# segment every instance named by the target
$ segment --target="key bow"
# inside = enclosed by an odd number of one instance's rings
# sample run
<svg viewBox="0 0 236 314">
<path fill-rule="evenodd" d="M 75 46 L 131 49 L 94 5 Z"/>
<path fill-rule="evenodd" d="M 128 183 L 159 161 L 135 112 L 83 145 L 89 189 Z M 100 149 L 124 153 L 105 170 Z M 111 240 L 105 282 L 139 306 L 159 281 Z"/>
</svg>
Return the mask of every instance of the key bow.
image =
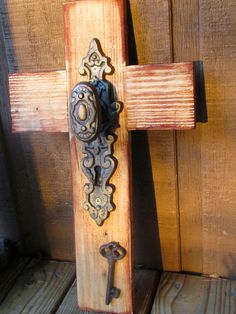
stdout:
<svg viewBox="0 0 236 314">
<path fill-rule="evenodd" d="M 99 250 L 99 251 L 101 255 L 109 260 L 119 260 L 123 258 L 125 256 L 126 252 L 125 248 L 124 248 L 117 242 L 114 241 L 107 244 L 102 245 Z"/>
</svg>

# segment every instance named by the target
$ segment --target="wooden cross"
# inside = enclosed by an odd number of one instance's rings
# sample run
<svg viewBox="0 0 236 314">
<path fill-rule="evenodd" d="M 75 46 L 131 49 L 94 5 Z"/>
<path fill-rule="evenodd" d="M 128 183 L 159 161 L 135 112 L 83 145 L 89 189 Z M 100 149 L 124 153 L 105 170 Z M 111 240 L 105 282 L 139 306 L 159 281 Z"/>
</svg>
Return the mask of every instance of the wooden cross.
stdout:
<svg viewBox="0 0 236 314">
<path fill-rule="evenodd" d="M 73 187 L 73 204 L 75 220 L 76 257 L 78 288 L 78 303 L 80 309 L 98 312 L 115 313 L 134 313 L 134 285 L 132 257 L 132 223 L 130 146 L 129 130 L 191 129 L 195 127 L 195 118 L 194 63 L 190 62 L 186 63 L 159 65 L 143 65 L 127 66 L 126 23 L 125 0 L 84 0 L 64 4 L 66 63 L 66 71 L 9 74 L 9 90 L 13 132 L 37 131 L 54 132 L 70 132 L 70 140 Z M 98 226 L 84 209 L 85 195 L 83 187 L 88 181 L 81 168 L 81 160 L 84 156 L 81 148 L 82 144 L 68 125 L 68 109 L 67 105 L 72 89 L 78 82 L 86 80 L 79 73 L 78 69 L 82 59 L 87 54 L 89 45 L 93 38 L 98 38 L 105 54 L 110 57 L 115 72 L 108 78 L 115 90 L 118 99 L 125 106 L 119 116 L 119 127 L 116 131 L 117 139 L 114 145 L 114 155 L 118 162 L 117 168 L 109 181 L 116 187 L 113 197 L 115 208 L 104 222 L 102 226 Z M 120 289 L 120 297 L 112 300 L 107 306 L 105 299 L 107 284 L 107 261 L 101 255 L 99 249 L 102 245 L 116 240 L 125 250 L 127 254 L 115 264 L 114 285 Z"/>
</svg>

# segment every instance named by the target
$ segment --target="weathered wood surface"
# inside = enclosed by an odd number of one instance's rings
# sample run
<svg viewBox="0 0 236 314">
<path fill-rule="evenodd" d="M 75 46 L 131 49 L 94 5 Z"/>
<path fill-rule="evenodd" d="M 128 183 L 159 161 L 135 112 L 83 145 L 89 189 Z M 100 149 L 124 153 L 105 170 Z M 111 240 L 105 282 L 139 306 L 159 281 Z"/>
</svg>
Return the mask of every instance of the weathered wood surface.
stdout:
<svg viewBox="0 0 236 314">
<path fill-rule="evenodd" d="M 44 72 L 12 74 L 9 75 L 9 85 L 10 107 L 12 122 L 12 131 L 15 132 L 36 131 L 53 132 L 68 132 L 68 116 L 66 82 L 66 71 L 50 71 L 48 72 Z"/>
<path fill-rule="evenodd" d="M 177 271 L 181 269 L 180 253 L 179 220 L 178 195 L 177 176 L 176 153 L 176 140 L 174 131 L 153 131 L 148 133 L 149 144 L 156 201 L 161 250 L 163 269 Z M 138 64 L 157 63 L 168 63 L 173 62 L 172 51 L 172 40 L 171 9 L 170 1 L 166 0 L 148 0 L 142 1 L 130 0 L 130 5 L 134 30 L 137 53 Z M 140 155 L 143 150 L 140 149 Z"/>
<path fill-rule="evenodd" d="M 135 290 L 135 304 L 134 313 L 146 314 L 150 313 L 155 314 L 173 313 L 178 314 L 186 313 L 197 314 L 203 313 L 210 314 L 219 314 L 217 313 L 231 314 L 235 313 L 236 309 L 235 301 L 236 281 L 219 278 L 197 276 L 175 273 L 164 273 L 161 278 L 157 292 L 156 290 L 158 273 L 154 271 L 142 270 L 136 271 Z M 75 275 L 74 264 L 68 263 L 60 263 L 51 261 L 43 263 L 32 262 L 25 268 L 28 259 L 23 259 L 9 269 L 8 279 L 4 277 L 11 289 L 0 307 L 0 313 L 4 314 L 24 312 L 31 313 L 86 314 L 90 312 L 79 311 L 77 305 L 76 281 L 72 282 Z M 150 307 L 150 294 L 154 296 L 155 290 L 156 294 L 151 311 Z"/>
<path fill-rule="evenodd" d="M 0 238 L 4 238 L 10 240 L 14 242 L 18 241 L 20 237 L 19 227 L 17 222 L 17 218 L 12 190 L 10 183 L 9 172 L 10 174 L 8 162 L 7 164 L 8 151 L 5 146 L 6 142 L 6 138 L 9 139 L 6 134 L 9 129 L 9 123 L 10 116 L 5 109 L 9 105 L 8 98 L 8 72 L 7 59 L 5 51 L 5 46 L 2 27 L 0 22 L 0 87 L 0 109 L 1 121 L 2 121 L 0 129 Z"/>
<path fill-rule="evenodd" d="M 4 29 L 4 35 L 6 47 L 6 51 L 10 72 L 21 72 L 53 70 L 57 70 L 65 66 L 64 49 L 63 17 L 62 12 L 62 5 L 68 0 L 57 0 L 48 2 L 47 0 L 43 0 L 38 2 L 33 0 L 25 1 L 12 0 L 6 1 L 2 0 L 0 3 L 1 17 Z"/>
<path fill-rule="evenodd" d="M 24 257 L 18 257 L 20 258 L 15 258 L 9 265 L 7 268 L 4 268 L 0 270 L 0 303 L 2 302 L 14 284 L 16 280 L 16 279 L 19 275 L 24 269 L 30 260 L 30 258 Z"/>
<path fill-rule="evenodd" d="M 146 270 L 137 270 L 135 271 L 134 302 L 134 313 L 141 314 L 149 314 L 151 310 L 152 306 L 152 303 L 155 296 L 156 291 L 159 278 L 160 274 L 156 271 Z"/>
<path fill-rule="evenodd" d="M 27 313 L 31 314 L 36 313 L 51 313 L 64 314 L 71 313 L 86 314 L 92 312 L 80 311 L 77 305 L 77 290 L 75 278 L 75 264 L 62 262 L 50 261 L 45 261 L 31 260 L 28 258 L 18 258 L 4 273 L 0 273 L 0 314 Z M 157 285 L 159 278 L 159 273 L 155 271 L 142 269 L 135 271 L 135 284 L 134 288 L 135 304 L 135 313 L 149 314 L 156 291 Z"/>
<path fill-rule="evenodd" d="M 236 205 L 235 189 L 236 183 L 236 144 L 235 124 L 236 116 L 235 106 L 236 94 L 236 65 L 235 52 L 236 47 L 235 26 L 236 6 L 235 1 L 209 1 L 205 0 L 197 1 L 192 0 L 186 1 L 173 1 L 173 41 L 175 62 L 197 59 L 203 60 L 205 77 L 207 103 L 209 122 L 205 125 L 199 126 L 196 131 L 187 133 L 179 132 L 177 137 L 178 145 L 178 176 L 179 180 L 181 230 L 182 262 L 183 270 L 202 272 L 207 274 L 215 272 L 223 276 L 236 276 L 236 270 L 234 266 L 236 261 L 235 243 L 236 237 L 236 231 L 235 227 L 236 221 L 235 211 Z"/>
<path fill-rule="evenodd" d="M 90 313 L 85 311 L 81 311 L 78 309 L 77 300 L 77 281 L 75 280 L 66 295 L 55 314 L 74 314 L 85 313 L 83 314 Z"/>
<path fill-rule="evenodd" d="M 220 313 L 225 314 L 232 314 L 236 312 L 235 297 L 236 280 L 232 281 L 226 279 L 194 276 L 174 273 L 164 273 L 161 278 L 153 306 L 151 314 L 172 314 L 170 313 L 179 314 L 187 313 L 196 314 L 204 313 L 207 314 L 216 314 Z"/>
<path fill-rule="evenodd" d="M 77 307 L 76 281 L 72 282 L 75 275 L 74 264 L 53 261 L 42 263 L 32 262 L 25 268 L 28 259 L 21 259 L 18 264 L 14 264 L 9 270 L 6 281 L 11 289 L 0 307 L 0 313 L 4 314 L 24 312 L 32 313 L 85 314 L 90 313 L 81 311 Z M 151 313 L 156 314 L 172 313 L 179 314 L 185 313 L 198 314 L 202 313 L 211 314 L 219 314 L 217 313 L 231 314 L 235 313 L 236 309 L 235 301 L 236 281 L 219 278 L 198 276 L 175 273 L 164 273 L 161 278 L 155 298 Z M 135 313 L 150 313 L 150 302 L 146 303 L 145 300 L 150 301 L 149 295 L 155 293 L 158 276 L 156 271 L 140 270 L 136 272 L 135 291 L 135 298 L 136 302 Z M 138 305 L 142 300 L 142 308 Z M 6 308 L 7 303 L 9 307 Z"/>
<path fill-rule="evenodd" d="M 146 270 L 135 270 L 134 303 L 134 313 L 141 314 L 149 314 L 151 309 L 152 303 L 151 303 L 156 293 L 157 283 L 159 276 L 158 272 L 154 271 Z M 68 292 L 60 306 L 55 314 L 86 314 L 90 312 L 79 311 L 77 304 L 77 294 L 76 281 L 75 281 Z"/>
<path fill-rule="evenodd" d="M 132 66 L 127 68 L 126 72 L 126 100 L 128 120 L 128 130 L 137 130 L 142 129 L 146 130 L 165 129 L 190 129 L 194 128 L 196 124 L 195 119 L 195 107 L 194 84 L 194 63 L 162 65 L 154 65 Z"/>
<path fill-rule="evenodd" d="M 5 98 L 2 106 L 0 107 L 8 159 L 12 180 L 14 195 L 16 201 L 18 217 L 20 224 L 21 236 L 26 252 L 36 253 L 40 251 L 59 259 L 74 259 L 73 213 L 72 209 L 70 159 L 68 138 L 67 134 L 32 133 L 10 134 L 9 105 L 7 98 Z M 11 0 L 9 1 L 0 1 L 1 22 L 3 26 L 3 39 L 0 43 L 5 43 L 7 60 L 1 58 L 1 66 L 6 70 L 8 63 L 10 71 L 27 72 L 44 71 L 61 69 L 65 66 L 62 4 L 66 1 L 62 0 L 50 1 L 45 0 L 39 1 L 25 1 Z M 7 75 L 1 92 L 7 94 Z"/>
<path fill-rule="evenodd" d="M 16 282 L 0 306 L 0 314 L 19 313 L 54 313 L 75 278 L 75 265 L 71 263 L 52 261 L 43 261 L 33 260 L 24 270 L 17 279 Z"/>
<path fill-rule="evenodd" d="M 119 117 L 120 128 L 116 131 L 117 139 L 114 146 L 115 156 L 118 161 L 118 166 L 109 182 L 116 187 L 113 200 L 116 207 L 115 212 L 111 212 L 108 219 L 104 222 L 103 226 L 99 227 L 84 208 L 85 195 L 83 187 L 88 181 L 81 168 L 80 160 L 84 157 L 81 147 L 81 143 L 71 131 L 70 134 L 70 141 L 72 165 L 73 200 L 75 219 L 76 262 L 77 268 L 78 292 L 79 307 L 83 310 L 124 313 L 132 313 L 133 309 L 132 298 L 132 284 L 133 280 L 132 271 L 131 217 L 131 182 L 129 152 L 129 141 L 127 125 L 125 105 Z M 65 22 L 66 58 L 68 85 L 68 94 L 72 90 L 73 86 L 84 79 L 78 72 L 78 65 L 87 53 L 91 39 L 98 37 L 105 55 L 109 56 L 115 71 L 109 78 L 116 91 L 119 101 L 124 102 L 124 67 L 126 62 L 125 29 L 125 11 L 124 1 L 110 0 L 98 1 L 92 0 L 88 1 L 74 2 L 64 5 Z M 126 250 L 126 256 L 117 262 L 115 268 L 115 284 L 121 291 L 121 296 L 108 305 L 104 303 L 107 284 L 107 278 L 108 264 L 106 259 L 99 254 L 99 246 L 117 240 Z"/>
</svg>

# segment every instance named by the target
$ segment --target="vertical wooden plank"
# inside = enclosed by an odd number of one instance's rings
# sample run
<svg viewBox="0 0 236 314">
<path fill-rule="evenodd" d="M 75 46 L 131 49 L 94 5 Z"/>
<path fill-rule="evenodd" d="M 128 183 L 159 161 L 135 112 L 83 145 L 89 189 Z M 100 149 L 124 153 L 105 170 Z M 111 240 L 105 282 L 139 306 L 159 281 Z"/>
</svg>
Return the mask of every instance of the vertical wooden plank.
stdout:
<svg viewBox="0 0 236 314">
<path fill-rule="evenodd" d="M 1 107 L 1 115 L 8 152 L 15 199 L 26 253 L 40 252 L 58 259 L 74 259 L 73 213 L 72 208 L 70 161 L 68 134 L 24 133 L 14 135 L 10 133 L 9 114 L 8 103 Z M 16 71 L 20 72 L 43 71 L 61 69 L 65 68 L 64 53 L 63 17 L 62 6 L 64 0 L 49 1 L 45 0 L 39 1 L 29 0 L 25 1 L 11 0 L 7 1 L 3 0 L 0 4 L 0 13 L 8 62 L 10 71 Z M 2 66 L 6 66 L 6 62 L 1 61 Z"/>
<path fill-rule="evenodd" d="M 70 140 L 72 164 L 73 196 L 73 204 L 75 215 L 76 256 L 78 287 L 78 302 L 81 309 L 88 309 L 98 312 L 132 313 L 132 273 L 131 228 L 130 180 L 129 165 L 129 146 L 125 104 L 118 121 L 120 126 L 117 132 L 117 140 L 114 146 L 114 155 L 118 161 L 118 165 L 110 181 L 115 186 L 114 201 L 116 207 L 115 211 L 110 213 L 109 217 L 100 228 L 83 208 L 85 200 L 85 193 L 83 187 L 87 180 L 81 169 L 80 161 L 84 156 L 82 152 L 81 145 L 73 133 L 70 133 Z M 109 56 L 116 72 L 108 78 L 115 88 L 119 101 L 124 102 L 124 67 L 126 63 L 125 28 L 126 26 L 124 0 L 90 0 L 85 1 L 73 2 L 64 6 L 65 20 L 66 58 L 68 85 L 68 94 L 77 82 L 84 81 L 85 78 L 79 75 L 78 68 L 82 59 L 87 53 L 92 38 L 98 38 L 105 55 Z M 99 247 L 109 242 L 116 241 L 127 250 L 126 257 L 116 263 L 115 274 L 115 285 L 121 289 L 121 295 L 107 306 L 105 302 L 105 297 L 107 282 L 107 272 L 108 268 L 107 261 L 99 254 Z"/>
<path fill-rule="evenodd" d="M 11 241 L 15 242 L 19 241 L 20 237 L 19 226 L 18 227 L 17 216 L 15 210 L 15 206 L 12 194 L 11 184 L 10 184 L 8 167 L 7 160 L 8 154 L 5 145 L 5 141 L 6 137 L 3 131 L 4 127 L 1 121 L 0 132 L 0 238 L 5 238 Z M 8 72 L 7 59 L 5 49 L 5 45 L 3 36 L 3 32 L 1 22 L 0 24 L 0 56 L 1 60 L 0 65 L 0 109 L 1 119 L 6 121 L 7 124 L 9 121 L 9 114 L 4 113 L 4 108 L 8 107 L 9 102 L 8 93 Z"/>
<path fill-rule="evenodd" d="M 182 261 L 184 270 L 197 271 L 208 273 L 216 272 L 224 276 L 235 276 L 236 272 L 233 266 L 236 260 L 235 247 L 236 232 L 235 227 L 236 219 L 234 214 L 236 203 L 235 193 L 236 179 L 236 163 L 235 156 L 236 152 L 235 139 L 235 125 L 236 113 L 234 104 L 235 100 L 236 80 L 236 73 L 235 50 L 236 46 L 235 33 L 235 25 L 236 5 L 234 1 L 209 1 L 205 0 L 193 1 L 194 0 L 173 2 L 174 34 L 174 41 L 175 61 L 184 61 L 188 59 L 203 59 L 204 65 L 209 123 L 205 125 L 199 126 L 197 132 L 183 133 L 178 133 L 178 157 L 181 217 Z"/>
<path fill-rule="evenodd" d="M 1 18 L 3 22 L 7 55 L 9 64 L 9 71 L 12 72 L 23 71 L 27 72 L 31 71 L 48 70 L 57 70 L 63 67 L 65 63 L 64 58 L 63 24 L 62 4 L 68 1 L 62 0 L 47 1 L 45 0 L 39 1 L 29 0 L 25 1 L 11 0 L 3 0 L 0 2 Z"/>
<path fill-rule="evenodd" d="M 177 271 L 181 269 L 180 260 L 180 250 L 179 225 L 177 175 L 176 164 L 176 153 L 175 132 L 171 131 L 150 131 L 148 135 L 151 159 L 156 201 L 162 260 L 164 270 L 175 270 Z M 165 63 L 172 62 L 171 31 L 171 9 L 169 0 L 146 0 L 139 1 L 131 0 L 130 3 L 134 29 L 138 60 L 138 64 L 153 63 Z"/>
<path fill-rule="evenodd" d="M 201 168 L 202 166 L 203 228 L 203 272 L 206 273 L 216 272 L 223 276 L 236 276 L 236 270 L 233 266 L 236 261 L 235 243 L 236 239 L 236 232 L 235 228 L 236 220 L 235 214 L 236 200 L 235 196 L 236 176 L 236 161 L 235 128 L 236 112 L 234 103 L 236 99 L 235 93 L 236 89 L 236 64 L 235 53 L 236 45 L 235 28 L 236 4 L 234 0 L 221 2 L 223 1 L 199 1 L 200 19 L 200 56 L 205 63 L 206 92 L 208 107 L 209 123 L 202 130 Z"/>
<path fill-rule="evenodd" d="M 197 125 L 197 129 L 189 132 L 177 132 L 178 154 L 178 169 L 179 191 L 180 216 L 181 234 L 181 246 L 182 264 L 183 270 L 188 270 L 198 272 L 202 272 L 202 226 L 201 191 L 201 129 L 205 126 Z M 179 61 L 192 59 L 197 61 L 200 57 L 199 52 L 199 6 L 197 0 L 182 1 L 172 4 L 173 26 L 173 39 L 174 61 Z"/>
</svg>

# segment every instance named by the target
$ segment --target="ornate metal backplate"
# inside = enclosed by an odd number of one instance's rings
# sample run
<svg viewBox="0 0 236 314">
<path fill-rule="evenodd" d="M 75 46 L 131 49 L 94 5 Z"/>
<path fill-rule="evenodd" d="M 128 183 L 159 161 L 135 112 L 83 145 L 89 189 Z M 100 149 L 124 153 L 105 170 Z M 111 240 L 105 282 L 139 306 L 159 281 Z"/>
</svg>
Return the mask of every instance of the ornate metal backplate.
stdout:
<svg viewBox="0 0 236 314">
<path fill-rule="evenodd" d="M 84 189 L 86 196 L 86 201 L 83 207 L 89 211 L 90 216 L 95 220 L 98 225 L 102 225 L 104 221 L 115 207 L 112 201 L 114 187 L 108 183 L 115 169 L 117 162 L 113 155 L 113 144 L 116 138 L 114 132 L 118 124 L 118 114 L 121 108 L 120 103 L 114 101 L 112 94 L 112 84 L 105 80 L 105 74 L 112 74 L 112 68 L 108 61 L 108 58 L 103 54 L 98 39 L 92 39 L 89 50 L 79 69 L 80 74 L 88 76 L 89 82 L 80 82 L 73 88 L 70 101 L 70 120 L 72 130 L 76 136 L 82 143 L 82 148 L 84 157 L 81 161 L 81 167 L 89 182 L 85 184 Z"/>
</svg>

